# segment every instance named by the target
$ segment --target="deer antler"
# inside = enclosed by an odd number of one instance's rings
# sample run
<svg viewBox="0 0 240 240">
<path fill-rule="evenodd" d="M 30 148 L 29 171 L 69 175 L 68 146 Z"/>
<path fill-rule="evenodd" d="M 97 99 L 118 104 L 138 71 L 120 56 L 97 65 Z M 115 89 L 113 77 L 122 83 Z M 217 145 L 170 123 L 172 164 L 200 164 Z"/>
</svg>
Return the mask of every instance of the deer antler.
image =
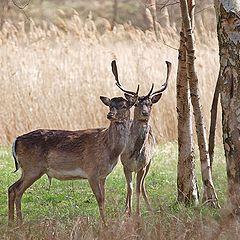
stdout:
<svg viewBox="0 0 240 240">
<path fill-rule="evenodd" d="M 118 72 L 116 62 L 114 59 L 111 64 L 113 75 L 114 73 L 116 83 L 115 83 L 122 91 L 131 95 L 138 95 L 139 89 L 139 83 L 137 89 L 137 91 L 136 92 L 130 91 L 123 89 L 123 88 L 119 81 L 118 76 Z"/>
<path fill-rule="evenodd" d="M 149 92 L 145 97 L 146 98 L 150 97 L 154 88 L 154 83 L 152 83 L 152 86 Z"/>
<path fill-rule="evenodd" d="M 162 85 L 160 89 L 156 91 L 151 94 L 152 96 L 154 95 L 162 92 L 167 88 L 168 84 L 169 77 L 171 72 L 172 66 L 171 62 L 166 61 L 167 67 L 167 75 L 165 83 L 163 84 Z"/>
</svg>

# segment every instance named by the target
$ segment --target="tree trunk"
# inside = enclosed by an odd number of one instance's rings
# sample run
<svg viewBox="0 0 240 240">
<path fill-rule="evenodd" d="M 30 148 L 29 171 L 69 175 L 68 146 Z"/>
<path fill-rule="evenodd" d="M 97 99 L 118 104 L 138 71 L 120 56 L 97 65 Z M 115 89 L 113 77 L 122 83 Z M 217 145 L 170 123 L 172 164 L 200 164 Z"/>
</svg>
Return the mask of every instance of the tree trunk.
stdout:
<svg viewBox="0 0 240 240">
<path fill-rule="evenodd" d="M 220 74 L 219 74 L 217 82 L 214 93 L 213 102 L 212 100 L 211 114 L 211 118 L 209 134 L 209 153 L 211 170 L 212 172 L 212 167 L 214 155 L 215 139 L 215 134 L 217 117 L 218 103 L 219 96 L 220 92 L 221 82 L 221 78 Z"/>
<path fill-rule="evenodd" d="M 218 202 L 217 196 L 215 191 L 212 179 L 208 149 L 206 138 L 206 132 L 202 112 L 202 108 L 200 102 L 199 90 L 198 85 L 198 79 L 195 70 L 194 62 L 195 58 L 195 52 L 193 40 L 193 36 L 191 26 L 188 7 L 186 0 L 180 0 L 181 11 L 183 22 L 184 28 L 186 32 L 187 42 L 187 64 L 189 81 L 191 100 L 194 112 L 197 135 L 198 145 L 200 154 L 201 168 L 202 177 L 203 185 L 203 202 L 208 204 L 210 206 L 219 207 Z"/>
<path fill-rule="evenodd" d="M 5 21 L 6 15 L 7 17 L 7 12 L 8 12 L 10 7 L 9 4 L 9 0 L 1 0 L 0 5 L 0 32 L 2 29 L 3 25 Z"/>
<path fill-rule="evenodd" d="M 226 159 L 228 184 L 228 189 L 230 201 L 234 210 L 239 214 L 240 204 L 240 58 L 239 54 L 240 50 L 240 0 L 215 0 L 215 6 L 217 18 L 217 22 L 220 57 L 220 63 L 221 91 L 222 120 L 223 128 L 223 140 Z"/>
<path fill-rule="evenodd" d="M 187 205 L 189 204 L 198 205 L 199 196 L 196 177 L 195 170 L 195 158 L 193 142 L 192 118 L 191 115 L 190 102 L 189 85 L 187 75 L 187 61 L 186 42 L 186 38 L 184 32 L 183 25 L 182 30 L 180 34 L 179 61 L 178 65 L 177 82 L 177 100 L 178 122 L 178 158 L 177 181 L 177 185 L 178 193 L 177 200 Z"/>
<path fill-rule="evenodd" d="M 113 15 L 112 26 L 112 30 L 115 25 L 117 20 L 118 6 L 118 0 L 114 0 L 113 5 Z"/>
<path fill-rule="evenodd" d="M 156 6 L 156 0 L 144 0 L 145 8 L 150 10 L 150 11 L 152 18 L 152 26 L 149 27 L 152 28 L 152 31 L 153 29 L 156 37 L 156 39 L 160 39 L 159 38 L 157 27 L 157 21 Z"/>
</svg>

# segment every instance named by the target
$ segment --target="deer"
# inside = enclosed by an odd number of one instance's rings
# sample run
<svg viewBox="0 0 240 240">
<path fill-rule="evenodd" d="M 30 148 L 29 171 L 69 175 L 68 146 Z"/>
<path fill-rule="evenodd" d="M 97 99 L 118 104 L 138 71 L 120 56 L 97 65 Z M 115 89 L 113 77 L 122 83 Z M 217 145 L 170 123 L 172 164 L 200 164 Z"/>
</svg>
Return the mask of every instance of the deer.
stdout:
<svg viewBox="0 0 240 240">
<path fill-rule="evenodd" d="M 12 147 L 12 153 L 15 163 L 16 172 L 20 167 L 22 171 L 21 178 L 8 188 L 8 222 L 11 226 L 14 221 L 14 203 L 16 208 L 17 222 L 20 224 L 23 220 L 21 209 L 21 201 L 23 194 L 33 183 L 46 174 L 49 179 L 70 180 L 87 179 L 94 194 L 98 205 L 101 220 L 105 224 L 105 213 L 104 209 L 105 193 L 105 183 L 106 177 L 110 174 L 117 163 L 120 155 L 124 149 L 128 138 L 130 129 L 129 123 L 130 117 L 130 109 L 136 102 L 139 89 L 139 85 L 136 92 L 126 92 L 127 99 L 120 97 L 111 98 L 100 96 L 101 102 L 109 108 L 107 118 L 110 122 L 108 128 L 98 128 L 73 131 L 65 130 L 58 130 L 40 129 L 18 136 L 14 141 Z"/>
<path fill-rule="evenodd" d="M 128 138 L 128 142 L 125 149 L 121 155 L 121 160 L 127 184 L 127 194 L 125 206 L 125 212 L 130 216 L 132 212 L 132 194 L 133 190 L 132 175 L 133 171 L 137 174 L 136 179 L 136 213 L 139 217 L 140 213 L 140 198 L 141 193 L 145 201 L 148 210 L 152 212 L 152 208 L 146 191 L 145 182 L 145 178 L 148 173 L 155 150 L 155 138 L 153 135 L 151 127 L 149 123 L 150 117 L 151 115 L 152 105 L 158 102 L 161 98 L 162 94 L 167 88 L 172 64 L 166 60 L 167 70 L 167 75 L 166 80 L 159 90 L 153 92 L 154 84 L 152 86 L 148 94 L 143 96 L 139 96 L 134 108 L 134 116 L 130 128 L 130 137 Z M 127 100 L 129 96 L 128 91 L 125 90 L 119 82 L 117 66 L 115 59 L 112 62 L 112 71 L 115 77 L 116 84 L 124 93 Z"/>
</svg>

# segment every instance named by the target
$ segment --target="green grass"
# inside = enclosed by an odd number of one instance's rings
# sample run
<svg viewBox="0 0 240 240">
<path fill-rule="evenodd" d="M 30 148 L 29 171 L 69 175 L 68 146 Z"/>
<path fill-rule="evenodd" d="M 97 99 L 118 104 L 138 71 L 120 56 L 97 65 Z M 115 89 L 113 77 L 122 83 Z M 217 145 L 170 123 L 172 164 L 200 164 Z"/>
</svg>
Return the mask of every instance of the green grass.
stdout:
<svg viewBox="0 0 240 240">
<path fill-rule="evenodd" d="M 50 191 L 47 177 L 44 176 L 32 185 L 23 196 L 22 213 L 23 211 L 25 221 L 32 234 L 40 234 L 39 226 L 51 226 L 58 231 L 59 239 L 64 238 L 69 235 L 78 218 L 82 221 L 87 221 L 93 227 L 97 228 L 99 216 L 98 210 L 95 198 L 89 186 L 87 181 L 60 181 L 53 179 Z M 181 219 L 178 221 L 186 223 L 206 219 L 210 219 L 217 221 L 220 217 L 221 211 L 217 209 L 212 209 L 205 207 L 200 204 L 199 206 L 186 208 L 182 205 L 176 204 L 177 147 L 177 143 L 168 143 L 158 147 L 157 153 L 146 179 L 146 183 L 150 199 L 155 210 L 160 210 L 153 213 L 148 213 L 142 201 L 142 212 L 144 225 L 148 230 L 148 234 L 152 226 L 156 230 L 160 220 L 159 216 L 161 215 L 161 226 L 164 225 L 165 232 L 172 240 L 170 229 L 175 220 L 173 219 Z M 108 221 L 118 221 L 122 222 L 124 220 L 125 186 L 125 181 L 122 169 L 120 162 L 109 176 L 106 183 L 106 210 Z M 0 154 L 0 232 L 4 232 L 6 239 L 11 235 L 11 231 L 6 227 L 7 219 L 7 188 L 18 179 L 20 175 L 20 171 L 16 173 L 11 173 L 14 169 L 14 162 L 11 156 L 11 151 L 10 147 L 0 147 Z M 213 168 L 213 179 L 220 203 L 223 207 L 226 203 L 226 181 L 225 160 L 222 148 L 218 147 L 215 154 L 215 160 Z M 197 155 L 197 161 L 198 183 L 201 191 L 201 181 L 199 159 Z M 81 226 L 85 226 L 90 225 L 81 223 Z M 57 229 L 55 225 L 57 221 Z"/>
</svg>

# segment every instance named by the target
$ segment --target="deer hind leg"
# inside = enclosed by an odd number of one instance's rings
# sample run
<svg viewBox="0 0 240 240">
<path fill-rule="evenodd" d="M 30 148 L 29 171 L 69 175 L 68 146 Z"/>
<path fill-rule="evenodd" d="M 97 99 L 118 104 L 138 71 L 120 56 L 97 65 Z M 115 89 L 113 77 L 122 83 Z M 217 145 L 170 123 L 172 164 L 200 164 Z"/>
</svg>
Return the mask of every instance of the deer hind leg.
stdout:
<svg viewBox="0 0 240 240">
<path fill-rule="evenodd" d="M 145 178 L 149 170 L 151 163 L 150 161 L 149 163 L 146 167 L 145 173 L 143 177 L 141 189 L 142 189 L 142 193 L 145 203 L 147 207 L 148 211 L 152 211 L 152 208 L 150 204 L 148 196 L 146 191 L 145 182 Z"/>
<path fill-rule="evenodd" d="M 18 181 L 11 185 L 8 189 L 8 225 L 11 225 L 13 223 L 14 219 L 14 204 L 16 196 L 16 190 L 17 186 L 21 184 L 22 180 L 22 176 Z"/>
<path fill-rule="evenodd" d="M 21 205 L 21 201 L 23 193 L 38 179 L 43 175 L 39 172 L 35 174 L 32 172 L 31 171 L 31 175 L 24 174 L 21 180 L 17 186 L 16 184 L 15 191 L 15 201 L 16 207 L 17 221 L 18 223 L 22 223 L 22 218 Z"/>
<path fill-rule="evenodd" d="M 124 168 L 124 172 L 127 184 L 127 195 L 125 205 L 125 213 L 126 213 L 130 216 L 132 212 L 132 195 L 133 189 L 132 176 L 132 172 L 130 171 L 125 167 Z"/>
<path fill-rule="evenodd" d="M 136 213 L 139 217 L 140 213 L 140 198 L 142 187 L 142 183 L 144 176 L 145 172 L 145 168 L 142 169 L 137 172 L 136 187 L 136 199 L 137 203 L 136 208 Z"/>
<path fill-rule="evenodd" d="M 105 218 L 104 203 L 105 189 L 104 191 L 105 179 L 89 179 L 89 182 L 93 192 L 96 198 L 98 205 L 101 219 L 105 225 Z"/>
</svg>

